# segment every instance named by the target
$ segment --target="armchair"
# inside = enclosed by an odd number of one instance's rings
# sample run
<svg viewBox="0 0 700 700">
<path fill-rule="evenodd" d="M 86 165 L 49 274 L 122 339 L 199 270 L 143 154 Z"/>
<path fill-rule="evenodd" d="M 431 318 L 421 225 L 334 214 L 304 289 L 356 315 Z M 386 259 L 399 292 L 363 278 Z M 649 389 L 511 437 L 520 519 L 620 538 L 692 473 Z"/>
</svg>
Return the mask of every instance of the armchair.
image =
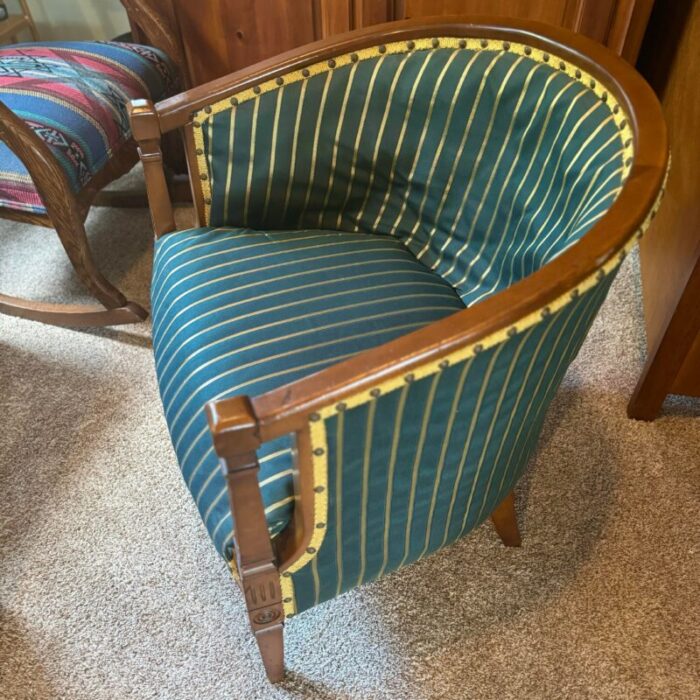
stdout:
<svg viewBox="0 0 700 700">
<path fill-rule="evenodd" d="M 535 446 L 549 402 L 579 348 L 623 257 L 645 230 L 657 206 L 667 162 L 666 130 L 656 97 L 632 68 L 599 45 L 566 31 L 527 22 L 437 20 L 384 24 L 298 49 L 155 105 L 144 100 L 131 103 L 132 128 L 140 147 L 157 238 L 152 287 L 155 361 L 166 417 L 182 473 L 214 543 L 240 582 L 269 679 L 283 677 L 283 620 L 441 549 L 491 517 L 505 545 L 520 544 L 511 494 Z M 199 227 L 176 232 L 158 155 L 160 134 L 183 129 Z"/>
</svg>

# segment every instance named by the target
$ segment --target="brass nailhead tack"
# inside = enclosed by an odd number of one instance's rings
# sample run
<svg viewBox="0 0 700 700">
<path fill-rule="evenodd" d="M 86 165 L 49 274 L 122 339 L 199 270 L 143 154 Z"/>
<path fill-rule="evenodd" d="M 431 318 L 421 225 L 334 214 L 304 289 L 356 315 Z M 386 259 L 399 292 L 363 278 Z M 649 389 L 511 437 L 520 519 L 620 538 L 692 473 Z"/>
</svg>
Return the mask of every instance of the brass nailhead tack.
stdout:
<svg viewBox="0 0 700 700">
<path fill-rule="evenodd" d="M 463 49 L 466 48 L 467 44 L 466 40 L 462 39 L 459 42 L 459 47 Z"/>
<path fill-rule="evenodd" d="M 204 111 L 208 114 L 209 114 L 213 111 L 212 110 L 211 106 L 205 106 Z"/>
<path fill-rule="evenodd" d="M 625 260 L 626 256 L 626 251 L 622 250 L 619 255 L 619 259 L 621 262 Z"/>
<path fill-rule="evenodd" d="M 483 346 L 482 344 L 478 344 L 474 346 L 474 353 L 477 354 L 482 352 L 483 350 Z"/>
<path fill-rule="evenodd" d="M 378 388 L 374 388 L 376 389 L 373 389 L 369 392 L 371 396 L 376 398 L 377 397 L 381 394 L 381 390 Z"/>
<path fill-rule="evenodd" d="M 620 123 L 619 127 L 621 131 L 622 130 L 624 129 L 627 123 L 625 119 L 623 119 Z"/>
<path fill-rule="evenodd" d="M 238 104 L 238 100 L 236 97 L 232 97 L 230 100 L 232 106 L 237 106 Z"/>
<path fill-rule="evenodd" d="M 326 489 L 322 486 L 316 486 L 315 488 L 314 486 L 314 491 L 317 493 L 321 493 Z"/>
<path fill-rule="evenodd" d="M 628 139 L 625 143 L 625 148 L 629 148 L 632 144 L 632 140 L 630 139 Z"/>
<path fill-rule="evenodd" d="M 571 299 L 576 299 L 579 295 L 579 290 L 576 288 L 577 289 L 573 289 L 570 294 Z"/>
<path fill-rule="evenodd" d="M 596 87 L 596 81 L 594 80 L 590 80 L 589 84 L 592 89 Z"/>
<path fill-rule="evenodd" d="M 562 61 L 560 61 L 559 64 L 559 69 L 563 71 L 566 69 L 566 66 L 564 62 Z"/>
<path fill-rule="evenodd" d="M 607 92 L 603 92 L 601 96 L 601 99 L 604 101 L 602 102 L 607 102 L 608 98 L 608 94 Z"/>
<path fill-rule="evenodd" d="M 315 412 L 313 413 L 311 413 L 309 418 L 310 418 L 311 421 L 316 421 L 320 420 L 320 414 Z"/>
<path fill-rule="evenodd" d="M 306 550 L 306 552 L 310 554 L 314 554 L 316 552 L 316 548 L 312 547 L 307 547 Z"/>
<path fill-rule="evenodd" d="M 482 48 L 486 48 L 488 45 L 488 41 L 484 39 L 482 39 L 480 43 L 480 45 Z"/>
<path fill-rule="evenodd" d="M 260 86 L 254 86 L 253 91 L 254 93 L 259 95 L 261 91 L 261 90 Z"/>
<path fill-rule="evenodd" d="M 340 412 L 345 411 L 347 407 L 347 404 L 343 402 L 336 404 L 336 410 Z"/>
<path fill-rule="evenodd" d="M 524 49 L 524 53 L 529 56 L 530 54 L 531 56 L 532 51 L 531 47 L 527 46 Z"/>
<path fill-rule="evenodd" d="M 432 46 L 435 48 L 439 47 L 439 40 L 436 38 L 435 37 L 432 41 Z"/>
<path fill-rule="evenodd" d="M 632 163 L 632 159 L 630 158 L 629 158 L 625 161 L 625 165 L 628 167 L 630 167 Z"/>
<path fill-rule="evenodd" d="M 207 175 L 205 174 L 201 174 L 200 176 L 201 180 L 205 181 L 206 179 L 207 181 Z"/>
<path fill-rule="evenodd" d="M 507 333 L 508 337 L 514 337 L 517 333 L 517 329 L 516 327 L 512 327 L 508 329 Z"/>
<path fill-rule="evenodd" d="M 450 363 L 449 364 L 449 360 L 444 360 L 439 363 L 439 368 L 443 370 L 448 368 Z"/>
<path fill-rule="evenodd" d="M 200 149 L 196 149 L 196 155 L 203 155 L 203 149 L 199 148 Z"/>
<path fill-rule="evenodd" d="M 382 45 L 381 44 L 378 48 L 379 53 L 384 54 L 386 51 L 386 46 Z"/>
<path fill-rule="evenodd" d="M 316 528 L 318 529 L 322 529 L 326 527 L 326 524 L 322 522 L 320 522 L 316 524 Z"/>
<path fill-rule="evenodd" d="M 328 62 L 328 66 L 331 68 L 335 68 L 336 64 L 335 60 L 331 59 Z"/>
<path fill-rule="evenodd" d="M 605 277 L 605 271 L 601 269 L 601 270 L 598 271 L 597 275 L 597 279 L 598 281 L 602 281 Z"/>
<path fill-rule="evenodd" d="M 283 85 L 284 81 L 282 77 L 277 77 L 276 80 L 276 84 L 279 86 Z"/>
<path fill-rule="evenodd" d="M 405 376 L 404 378 L 405 382 L 409 383 L 413 382 L 415 378 L 414 374 L 411 373 L 406 375 Z"/>
<path fill-rule="evenodd" d="M 409 41 L 408 40 L 407 45 L 408 50 L 412 50 L 415 48 L 415 44 L 413 41 Z"/>
<path fill-rule="evenodd" d="M 290 603 L 292 602 L 292 598 L 286 597 L 288 598 L 284 598 L 283 601 L 285 603 Z"/>
<path fill-rule="evenodd" d="M 582 75 L 580 70 L 576 70 L 575 72 L 575 76 L 578 80 L 579 79 L 583 76 Z"/>
<path fill-rule="evenodd" d="M 356 53 L 352 53 L 350 57 L 352 62 L 357 62 L 358 60 L 358 56 Z"/>
<path fill-rule="evenodd" d="M 291 573 L 287 572 L 283 572 L 282 575 L 283 576 L 289 578 L 287 577 L 291 577 Z"/>
<path fill-rule="evenodd" d="M 613 113 L 616 114 L 620 113 L 619 112 L 619 105 L 615 105 L 613 109 Z"/>
<path fill-rule="evenodd" d="M 195 128 L 199 128 L 201 126 L 200 122 L 194 120 L 193 125 Z"/>
<path fill-rule="evenodd" d="M 549 54 L 545 53 L 543 55 L 543 60 L 546 62 L 548 62 L 550 58 Z"/>
<path fill-rule="evenodd" d="M 211 198 L 205 198 L 205 204 L 210 205 L 211 205 Z"/>
<path fill-rule="evenodd" d="M 307 70 L 306 68 L 302 70 L 302 73 L 303 77 L 309 77 L 310 73 L 308 69 Z"/>
<path fill-rule="evenodd" d="M 506 42 L 508 41 L 504 42 L 503 43 L 503 48 L 506 52 L 507 51 L 509 50 L 511 46 L 510 42 Z"/>
<path fill-rule="evenodd" d="M 548 307 L 544 307 L 541 311 L 541 316 L 542 318 L 546 318 L 551 315 L 551 309 L 547 306 Z"/>
<path fill-rule="evenodd" d="M 313 452 L 315 456 L 322 456 L 324 453 L 324 449 L 319 447 L 320 448 L 315 448 Z"/>
</svg>

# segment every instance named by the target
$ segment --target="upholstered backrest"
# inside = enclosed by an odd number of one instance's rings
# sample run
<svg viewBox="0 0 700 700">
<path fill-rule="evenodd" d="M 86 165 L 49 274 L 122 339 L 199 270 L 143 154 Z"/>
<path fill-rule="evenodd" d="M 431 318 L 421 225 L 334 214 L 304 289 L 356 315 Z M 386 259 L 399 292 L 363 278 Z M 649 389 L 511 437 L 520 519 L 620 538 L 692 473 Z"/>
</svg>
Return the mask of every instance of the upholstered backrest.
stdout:
<svg viewBox="0 0 700 700">
<path fill-rule="evenodd" d="M 280 229 L 318 228 L 385 233 L 399 237 L 417 257 L 447 280 L 469 305 L 529 274 L 581 237 L 608 209 L 622 185 L 631 152 L 631 133 L 623 115 L 604 87 L 561 59 L 523 45 L 472 39 L 443 38 L 400 42 L 358 51 L 270 81 L 199 112 L 194 126 L 209 224 Z"/>
</svg>

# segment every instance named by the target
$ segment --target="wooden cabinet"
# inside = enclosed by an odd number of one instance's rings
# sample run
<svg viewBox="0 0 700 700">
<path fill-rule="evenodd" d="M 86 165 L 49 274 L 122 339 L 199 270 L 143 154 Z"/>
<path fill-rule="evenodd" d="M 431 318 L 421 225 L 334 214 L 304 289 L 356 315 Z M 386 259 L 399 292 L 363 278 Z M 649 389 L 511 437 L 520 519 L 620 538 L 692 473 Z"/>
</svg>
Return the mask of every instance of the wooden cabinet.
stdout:
<svg viewBox="0 0 700 700">
<path fill-rule="evenodd" d="M 659 95 L 669 129 L 672 162 L 664 200 L 652 227 L 641 243 L 640 250 L 648 351 L 648 360 L 628 409 L 630 416 L 645 419 L 654 419 L 668 393 L 700 397 L 700 140 L 697 135 L 700 122 L 700 54 L 697 49 L 700 38 L 700 3 L 696 0 L 677 0 L 672 3 L 657 2 L 637 66 Z"/>
<path fill-rule="evenodd" d="M 533 19 L 569 28 L 595 38 L 634 63 L 654 0 L 122 0 L 129 11 L 133 25 L 139 25 L 133 9 L 137 5 L 146 5 L 171 19 L 184 53 L 190 85 L 202 83 L 300 45 L 353 29 L 404 18 L 440 15 L 484 15 Z"/>
</svg>

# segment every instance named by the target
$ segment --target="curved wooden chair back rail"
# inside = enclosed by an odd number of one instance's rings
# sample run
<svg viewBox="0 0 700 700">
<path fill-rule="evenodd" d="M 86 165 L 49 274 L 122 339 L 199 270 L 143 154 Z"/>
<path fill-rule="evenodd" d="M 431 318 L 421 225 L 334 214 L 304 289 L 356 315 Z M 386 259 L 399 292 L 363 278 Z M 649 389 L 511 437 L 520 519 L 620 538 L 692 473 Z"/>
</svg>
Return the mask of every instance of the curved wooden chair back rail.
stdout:
<svg viewBox="0 0 700 700">
<path fill-rule="evenodd" d="M 153 105 L 146 101 L 134 101 L 130 108 L 133 134 L 140 145 L 153 221 L 160 245 L 175 228 L 160 161 L 160 134 L 182 128 L 200 227 L 209 224 L 213 197 L 205 152 L 210 145 L 203 124 L 228 104 L 251 103 L 277 86 L 372 56 L 438 45 L 444 36 L 456 45 L 496 52 L 514 51 L 524 59 L 532 57 L 559 70 L 606 102 L 627 153 L 622 169 L 625 175 L 614 202 L 578 240 L 536 270 L 483 300 L 378 347 L 368 349 L 307 376 L 252 397 L 236 395 L 212 401 L 206 407 L 213 444 L 226 477 L 234 532 L 233 573 L 240 578 L 250 617 L 270 680 L 279 680 L 283 674 L 282 627 L 285 618 L 353 585 L 342 572 L 342 457 L 349 458 L 356 442 L 364 444 L 366 453 L 355 457 L 364 476 L 362 498 L 386 514 L 395 497 L 376 483 L 392 484 L 394 457 L 376 467 L 380 482 L 371 481 L 372 438 L 388 455 L 405 440 L 403 431 L 393 448 L 387 436 L 392 431 L 375 432 L 374 417 L 403 426 L 404 414 L 439 398 L 458 408 L 454 385 L 468 386 L 470 396 L 498 393 L 511 403 L 508 425 L 495 417 L 469 432 L 465 450 L 474 442 L 482 454 L 468 495 L 462 491 L 461 470 L 454 477 L 452 503 L 448 508 L 440 499 L 440 474 L 436 476 L 432 504 L 425 513 L 426 530 L 416 535 L 412 510 L 397 526 L 407 531 L 404 557 L 394 558 L 392 539 L 385 540 L 384 565 L 366 561 L 367 504 L 359 521 L 362 569 L 354 573 L 358 583 L 438 548 L 479 523 L 489 512 L 505 545 L 520 544 L 511 490 L 534 444 L 547 406 L 569 362 L 573 358 L 622 258 L 641 236 L 658 204 L 667 165 L 666 131 L 656 96 L 632 68 L 608 50 L 576 34 L 530 22 L 499 22 L 488 19 L 437 18 L 378 26 L 309 45 Z M 259 478 L 260 450 L 272 441 L 293 435 L 294 513 L 280 534 L 271 537 Z M 488 460 L 502 461 L 501 449 L 510 450 L 509 468 L 491 483 Z M 412 431 L 423 450 L 431 425 L 423 409 L 423 429 L 417 421 Z M 482 419 L 480 404 L 459 415 L 473 426 Z M 430 528 L 441 518 L 447 523 L 443 535 Z M 453 423 L 448 420 L 443 444 L 448 446 Z M 489 485 L 483 490 L 478 471 L 483 467 Z M 499 442 L 490 440 L 493 430 L 504 430 Z M 458 510 L 462 527 L 450 527 Z M 426 538 L 417 552 L 412 540 Z M 531 357 L 526 369 L 520 359 Z"/>
</svg>

